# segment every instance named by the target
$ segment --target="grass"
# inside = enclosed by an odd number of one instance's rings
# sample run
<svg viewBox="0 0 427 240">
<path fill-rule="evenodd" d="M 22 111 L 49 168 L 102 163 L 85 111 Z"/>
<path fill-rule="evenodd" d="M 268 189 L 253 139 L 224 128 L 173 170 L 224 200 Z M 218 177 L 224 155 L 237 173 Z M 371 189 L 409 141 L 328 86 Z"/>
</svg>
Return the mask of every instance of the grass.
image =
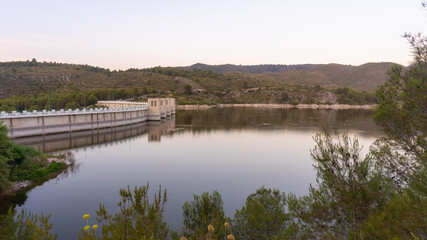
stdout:
<svg viewBox="0 0 427 240">
<path fill-rule="evenodd" d="M 23 162 L 19 167 L 20 168 L 15 169 L 13 179 L 16 181 L 22 181 L 29 180 L 36 184 L 45 181 L 54 177 L 67 168 L 69 166 L 63 162 L 53 162 L 49 163 L 45 160 L 41 160 L 34 158 Z"/>
</svg>

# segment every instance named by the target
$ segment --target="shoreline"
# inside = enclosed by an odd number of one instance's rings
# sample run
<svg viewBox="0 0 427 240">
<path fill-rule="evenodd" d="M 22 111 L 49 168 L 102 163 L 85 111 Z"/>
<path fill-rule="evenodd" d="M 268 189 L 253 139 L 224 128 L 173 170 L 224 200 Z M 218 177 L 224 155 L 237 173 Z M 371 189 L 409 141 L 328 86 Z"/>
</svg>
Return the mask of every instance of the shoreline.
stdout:
<svg viewBox="0 0 427 240">
<path fill-rule="evenodd" d="M 339 109 L 343 110 L 348 109 L 362 109 L 373 110 L 378 105 L 359 105 L 337 104 L 333 104 L 329 105 L 325 104 L 299 104 L 295 105 L 291 104 L 264 104 L 260 103 L 258 104 L 228 104 L 206 105 L 176 105 L 176 110 L 204 110 L 214 108 L 242 107 L 258 108 L 281 109 Z"/>
<path fill-rule="evenodd" d="M 12 182 L 9 187 L 9 189 L 2 194 L 0 194 L 0 200 L 12 196 L 21 191 L 27 192 L 33 188 L 46 182 L 56 178 L 61 174 L 65 172 L 70 168 L 75 167 L 75 161 L 73 156 L 69 153 L 64 153 L 68 155 L 67 157 L 61 156 L 51 156 L 45 159 L 49 165 L 44 169 L 46 169 L 52 162 L 63 163 L 66 164 L 57 171 L 48 174 L 41 179 L 37 181 L 31 180 L 25 180 Z"/>
</svg>

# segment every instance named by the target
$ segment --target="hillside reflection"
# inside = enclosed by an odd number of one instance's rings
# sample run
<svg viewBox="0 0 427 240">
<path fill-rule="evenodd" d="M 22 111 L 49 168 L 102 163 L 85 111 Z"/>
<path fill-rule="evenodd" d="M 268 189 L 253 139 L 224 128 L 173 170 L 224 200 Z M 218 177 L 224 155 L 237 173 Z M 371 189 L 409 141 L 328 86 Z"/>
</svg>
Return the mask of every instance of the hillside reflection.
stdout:
<svg viewBox="0 0 427 240">
<path fill-rule="evenodd" d="M 176 118 L 176 128 L 186 128 L 191 127 L 193 132 L 201 132 L 213 130 L 227 129 L 250 130 L 279 130 L 281 129 L 303 131 L 320 131 L 325 127 L 331 128 L 335 127 L 341 131 L 357 132 L 364 136 L 377 136 L 382 133 L 375 124 L 372 118 L 373 110 L 354 109 L 348 110 L 327 110 L 305 109 L 268 109 L 246 108 L 222 108 L 220 109 L 213 109 L 202 111 L 178 111 Z"/>
<path fill-rule="evenodd" d="M 82 147 L 100 145 L 118 144 L 124 141 L 130 141 L 136 137 L 146 135 L 149 142 L 161 142 L 162 136 L 166 136 L 173 137 L 175 133 L 190 131 L 195 134 L 212 131 L 229 131 L 233 130 L 258 131 L 287 130 L 292 130 L 306 132 L 312 132 L 321 131 L 325 127 L 331 128 L 335 127 L 341 131 L 357 132 L 359 136 L 377 137 L 382 134 L 372 119 L 373 111 L 365 110 L 350 110 L 276 109 L 236 108 L 227 108 L 217 109 L 213 109 L 200 111 L 178 111 L 175 117 L 157 122 L 149 122 L 119 127 L 77 132 L 13 139 L 13 141 L 22 144 L 31 146 L 40 151 L 47 152 L 53 152 Z"/>
</svg>

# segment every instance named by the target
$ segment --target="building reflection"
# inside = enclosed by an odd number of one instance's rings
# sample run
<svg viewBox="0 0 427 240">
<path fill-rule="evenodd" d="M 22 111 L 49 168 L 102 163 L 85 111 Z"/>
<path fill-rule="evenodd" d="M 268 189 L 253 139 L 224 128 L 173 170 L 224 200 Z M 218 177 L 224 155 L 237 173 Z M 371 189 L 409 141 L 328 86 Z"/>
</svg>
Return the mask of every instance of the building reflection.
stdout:
<svg viewBox="0 0 427 240">
<path fill-rule="evenodd" d="M 148 141 L 151 142 L 160 142 L 161 140 L 161 136 L 169 133 L 174 131 L 175 129 L 175 121 L 171 119 L 167 119 L 163 121 L 152 122 L 148 122 L 149 126 L 147 130 L 148 134 Z"/>
<path fill-rule="evenodd" d="M 85 131 L 40 136 L 28 137 L 13 139 L 14 142 L 32 147 L 38 150 L 46 153 L 60 151 L 64 150 L 89 146 L 95 147 L 94 146 L 102 144 L 112 144 L 115 142 L 120 142 L 130 140 L 133 138 L 146 134 L 149 142 L 160 142 L 161 136 L 174 131 L 175 127 L 175 117 L 163 119 L 160 121 L 150 122 L 146 122 L 112 128 L 97 129 Z"/>
</svg>

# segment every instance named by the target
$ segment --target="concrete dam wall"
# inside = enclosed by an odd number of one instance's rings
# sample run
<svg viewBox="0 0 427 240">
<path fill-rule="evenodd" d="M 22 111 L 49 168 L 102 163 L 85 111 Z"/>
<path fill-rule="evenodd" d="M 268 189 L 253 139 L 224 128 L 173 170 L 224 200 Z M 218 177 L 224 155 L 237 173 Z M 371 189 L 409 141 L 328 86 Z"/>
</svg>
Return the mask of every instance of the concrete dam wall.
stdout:
<svg viewBox="0 0 427 240">
<path fill-rule="evenodd" d="M 9 128 L 8 134 L 10 138 L 16 138 L 30 136 L 45 135 L 59 133 L 80 131 L 121 126 L 149 121 L 158 121 L 175 113 L 174 99 L 168 98 L 156 98 L 154 99 L 149 99 L 148 103 L 140 103 L 136 104 L 132 102 L 109 101 L 109 105 L 115 103 L 118 105 L 110 108 L 106 102 L 98 102 L 98 105 L 108 106 L 108 108 L 103 108 L 76 110 L 72 110 L 48 111 L 44 110 L 40 112 L 36 111 L 19 113 L 15 112 L 9 113 L 1 112 L 0 117 L 0 121 Z M 149 106 L 151 103 L 153 106 Z"/>
</svg>

